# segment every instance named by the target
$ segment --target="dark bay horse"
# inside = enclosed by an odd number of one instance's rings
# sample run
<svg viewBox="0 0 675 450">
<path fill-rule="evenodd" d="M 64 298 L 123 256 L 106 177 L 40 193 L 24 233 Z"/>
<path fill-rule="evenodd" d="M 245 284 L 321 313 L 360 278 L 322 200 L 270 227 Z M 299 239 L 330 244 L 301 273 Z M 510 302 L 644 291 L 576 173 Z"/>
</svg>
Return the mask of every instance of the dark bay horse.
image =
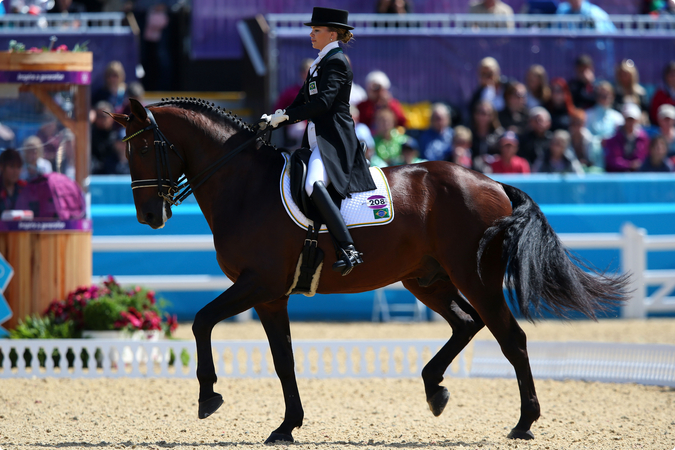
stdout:
<svg viewBox="0 0 675 450">
<path fill-rule="evenodd" d="M 544 309 L 563 317 L 576 310 L 594 318 L 598 310 L 622 304 L 627 278 L 585 272 L 569 255 L 538 207 L 524 192 L 452 163 L 432 162 L 384 169 L 392 191 L 396 219 L 388 225 L 353 229 L 354 239 L 366 262 L 345 278 L 330 270 L 335 254 L 327 250 L 318 293 L 352 293 L 378 289 L 400 280 L 417 298 L 447 321 L 453 330 L 450 339 L 422 370 L 427 403 L 435 416 L 441 415 L 449 399 L 448 389 L 440 385 L 445 370 L 479 330 L 487 325 L 516 371 L 521 401 L 520 418 L 508 437 L 532 440 L 531 425 L 541 414 L 528 358 L 525 335 L 510 311 L 503 293 L 504 276 L 516 295 L 520 312 L 530 320 Z M 255 132 L 235 117 L 199 99 L 170 99 L 146 108 L 132 99 L 130 115 L 114 114 L 115 120 L 126 128 L 133 194 L 139 222 L 160 229 L 171 216 L 171 205 L 182 195 L 176 193 L 178 176 L 184 174 L 212 231 L 219 266 L 235 284 L 197 313 L 192 327 L 197 347 L 200 418 L 208 417 L 222 405 L 222 396 L 214 391 L 216 376 L 211 347 L 211 331 L 218 322 L 254 307 L 269 339 L 276 373 L 280 379 L 285 400 L 284 420 L 266 441 L 293 441 L 292 430 L 302 425 L 304 414 L 295 377 L 286 293 L 291 285 L 305 234 L 286 214 L 279 193 L 279 178 L 285 160 L 279 151 L 255 139 Z M 322 234 L 318 243 L 323 250 L 333 248 L 329 235 Z"/>
</svg>

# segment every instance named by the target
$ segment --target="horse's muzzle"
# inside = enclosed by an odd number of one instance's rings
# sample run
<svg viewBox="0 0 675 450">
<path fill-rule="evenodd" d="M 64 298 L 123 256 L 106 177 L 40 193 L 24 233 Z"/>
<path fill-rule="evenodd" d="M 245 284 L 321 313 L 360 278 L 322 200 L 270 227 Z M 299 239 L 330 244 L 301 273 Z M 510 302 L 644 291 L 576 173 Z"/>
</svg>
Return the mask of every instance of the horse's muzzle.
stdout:
<svg viewBox="0 0 675 450">
<path fill-rule="evenodd" d="M 157 204 L 159 208 L 155 207 L 138 211 L 137 218 L 139 223 L 148 225 L 155 230 L 163 227 L 172 214 L 170 206 L 164 201 Z"/>
</svg>

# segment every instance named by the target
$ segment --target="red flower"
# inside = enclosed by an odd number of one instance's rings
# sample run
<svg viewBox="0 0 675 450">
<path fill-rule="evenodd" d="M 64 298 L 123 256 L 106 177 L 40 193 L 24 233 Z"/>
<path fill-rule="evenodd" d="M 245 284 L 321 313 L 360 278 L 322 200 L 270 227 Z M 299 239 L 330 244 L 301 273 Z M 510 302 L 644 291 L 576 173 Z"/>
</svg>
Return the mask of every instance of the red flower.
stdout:
<svg viewBox="0 0 675 450">
<path fill-rule="evenodd" d="M 156 304 L 156 300 L 154 291 L 148 291 L 146 295 L 147 299 L 149 300 L 151 305 L 155 305 Z"/>
<path fill-rule="evenodd" d="M 136 329 L 142 329 L 143 321 L 142 316 L 135 308 L 131 307 L 128 312 L 122 312 L 121 315 L 124 319 L 126 319 L 131 326 Z"/>
<path fill-rule="evenodd" d="M 68 49 L 67 45 L 61 45 L 52 50 L 58 52 L 63 52 L 68 51 Z"/>
<path fill-rule="evenodd" d="M 35 47 L 31 47 L 25 52 L 30 53 L 42 53 L 42 49 L 40 48 Z"/>
<path fill-rule="evenodd" d="M 166 314 L 166 322 L 170 333 L 172 333 L 178 328 L 178 324 L 177 317 L 174 313 L 174 315 L 170 315 Z"/>
</svg>

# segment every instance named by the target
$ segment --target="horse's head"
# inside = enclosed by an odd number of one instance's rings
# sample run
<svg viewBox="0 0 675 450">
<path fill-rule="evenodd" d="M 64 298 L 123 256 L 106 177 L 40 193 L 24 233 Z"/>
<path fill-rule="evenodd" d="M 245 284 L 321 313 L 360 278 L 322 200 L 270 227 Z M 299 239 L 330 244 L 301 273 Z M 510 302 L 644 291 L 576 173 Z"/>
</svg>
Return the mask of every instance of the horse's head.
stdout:
<svg viewBox="0 0 675 450">
<path fill-rule="evenodd" d="M 125 141 L 127 145 L 126 154 L 129 163 L 134 201 L 137 213 L 137 218 L 140 223 L 148 225 L 154 229 L 162 228 L 167 220 L 171 217 L 171 203 L 176 183 L 184 168 L 182 158 L 160 130 L 152 112 L 135 99 L 130 99 L 131 114 L 111 114 L 114 120 L 126 129 Z"/>
</svg>

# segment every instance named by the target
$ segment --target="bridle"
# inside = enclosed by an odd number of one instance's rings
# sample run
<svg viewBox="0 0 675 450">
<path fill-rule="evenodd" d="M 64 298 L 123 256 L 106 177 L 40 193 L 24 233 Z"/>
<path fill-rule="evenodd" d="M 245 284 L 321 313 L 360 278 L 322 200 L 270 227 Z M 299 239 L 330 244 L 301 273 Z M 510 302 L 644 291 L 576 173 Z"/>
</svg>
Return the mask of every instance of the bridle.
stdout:
<svg viewBox="0 0 675 450">
<path fill-rule="evenodd" d="M 169 160 L 169 148 L 173 151 L 185 165 L 184 158 L 160 130 L 152 112 L 148 108 L 144 108 L 150 121 L 149 125 L 131 135 L 125 137 L 122 141 L 126 142 L 147 131 L 153 131 L 154 137 L 154 146 L 156 150 L 156 167 L 157 179 L 132 180 L 131 185 L 132 190 L 157 186 L 159 196 L 172 206 L 176 206 L 180 204 L 231 159 L 268 131 L 264 129 L 260 130 L 253 136 L 233 150 L 224 155 L 188 181 L 186 174 L 181 175 L 177 181 L 173 181 Z M 129 121 L 133 120 L 133 114 L 129 114 Z M 166 187 L 166 192 L 162 189 Z"/>
</svg>

